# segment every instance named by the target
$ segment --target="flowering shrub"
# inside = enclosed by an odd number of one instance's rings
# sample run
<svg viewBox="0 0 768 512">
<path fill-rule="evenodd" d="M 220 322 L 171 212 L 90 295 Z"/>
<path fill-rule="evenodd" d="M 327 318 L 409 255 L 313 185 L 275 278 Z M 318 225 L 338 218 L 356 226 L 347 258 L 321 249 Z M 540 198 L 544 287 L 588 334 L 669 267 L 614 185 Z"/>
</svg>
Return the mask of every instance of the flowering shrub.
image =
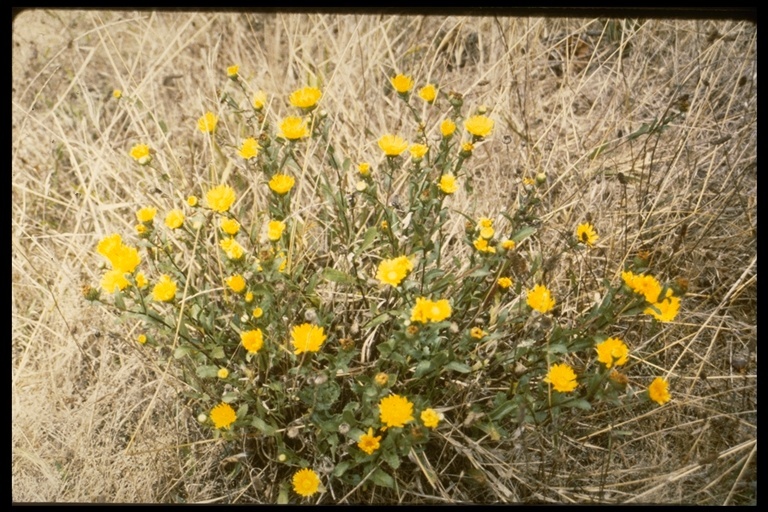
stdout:
<svg viewBox="0 0 768 512">
<path fill-rule="evenodd" d="M 393 472 L 410 457 L 441 441 L 440 432 L 463 424 L 479 443 L 491 431 L 496 437 L 524 424 L 553 422 L 565 410 L 589 409 L 596 404 L 635 400 L 662 405 L 672 399 L 667 379 L 660 377 L 631 394 L 627 378 L 616 369 L 644 363 L 632 357 L 632 346 L 618 337 L 628 322 L 646 321 L 658 328 L 677 317 L 681 296 L 651 275 L 641 259 L 587 284 L 550 281 L 532 241 L 537 237 L 537 180 L 522 186 L 515 209 L 493 213 L 457 212 L 450 205 L 463 186 L 469 192 L 470 167 L 478 149 L 494 136 L 495 122 L 481 109 L 467 117 L 460 97 L 442 92 L 436 84 L 425 84 L 417 91 L 435 132 L 430 134 L 416 109 L 408 138 L 383 132 L 377 140 L 377 162 L 354 164 L 335 147 L 327 115 L 316 108 L 324 93 L 318 87 L 304 87 L 268 104 L 263 91 L 241 100 L 246 107 L 218 117 L 209 111 L 197 121 L 197 129 L 248 171 L 247 179 L 205 183 L 202 191 L 180 190 L 178 204 L 137 209 L 136 245 L 126 244 L 118 233 L 99 240 L 95 250 L 110 263 L 97 288 L 86 294 L 142 321 L 141 350 L 170 349 L 189 388 L 188 395 L 212 435 L 234 443 L 248 435 L 287 468 L 284 489 L 303 499 L 322 493 L 329 483 L 351 489 L 368 484 L 394 488 Z M 487 371 L 504 376 L 509 385 L 490 401 L 457 404 L 456 395 L 477 384 L 477 375 Z M 591 222 L 569 228 L 568 252 L 593 251 L 602 239 Z M 590 287 L 600 298 L 579 312 L 561 310 L 569 287 Z M 400 74 L 389 80 L 399 100 L 410 107 L 413 78 Z M 314 193 L 315 218 L 323 225 L 322 244 L 307 239 L 313 225 L 305 211 Z M 445 238 L 446 223 L 465 217 L 464 237 L 450 245 Z M 148 164 L 149 148 L 139 143 L 129 153 Z M 244 82 L 236 65 L 221 73 L 237 84 Z M 270 109 L 279 102 L 294 115 L 279 117 Z M 395 202 L 393 183 L 404 182 L 402 199 Z M 306 138 L 325 149 L 308 154 Z M 246 137 L 225 142 L 223 133 L 237 133 Z M 215 130 L 232 122 L 243 124 L 236 130 Z M 485 419 L 478 423 L 464 421 L 470 412 Z M 315 471 L 326 459 L 333 465 L 329 471 Z M 438 109 L 448 99 L 450 118 Z M 253 189 L 265 204 L 253 205 Z M 165 223 L 153 222 L 159 211 Z"/>
</svg>

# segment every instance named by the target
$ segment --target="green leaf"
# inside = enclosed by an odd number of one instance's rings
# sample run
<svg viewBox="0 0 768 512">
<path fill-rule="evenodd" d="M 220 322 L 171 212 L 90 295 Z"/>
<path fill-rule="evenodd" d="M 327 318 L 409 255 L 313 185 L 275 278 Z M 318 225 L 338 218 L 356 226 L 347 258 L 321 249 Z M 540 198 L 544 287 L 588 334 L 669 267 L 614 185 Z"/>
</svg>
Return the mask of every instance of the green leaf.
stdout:
<svg viewBox="0 0 768 512">
<path fill-rule="evenodd" d="M 568 347 L 564 344 L 558 343 L 556 344 L 551 344 L 547 349 L 547 351 L 551 354 L 565 354 L 569 352 Z"/>
<path fill-rule="evenodd" d="M 333 475 L 336 477 L 341 477 L 347 470 L 351 464 L 349 461 L 343 461 L 339 463 L 336 466 L 333 471 Z"/>
<path fill-rule="evenodd" d="M 485 277 L 491 274 L 492 273 L 488 270 L 483 268 L 484 269 L 479 269 L 474 271 L 470 273 L 468 277 Z"/>
<path fill-rule="evenodd" d="M 249 405 L 246 403 L 239 407 L 236 414 L 237 418 L 243 418 L 247 416 L 249 408 Z"/>
<path fill-rule="evenodd" d="M 355 278 L 341 271 L 328 267 L 323 270 L 322 273 L 324 279 L 341 284 L 354 285 L 356 281 Z"/>
<path fill-rule="evenodd" d="M 376 227 L 370 227 L 364 235 L 362 244 L 355 252 L 356 257 L 358 255 L 367 249 L 372 245 L 376 238 L 378 233 Z"/>
<path fill-rule="evenodd" d="M 288 489 L 286 485 L 281 485 L 279 491 L 279 493 L 277 499 L 277 504 L 284 505 L 289 503 L 289 494 Z"/>
<path fill-rule="evenodd" d="M 513 235 L 511 239 L 517 244 L 518 244 L 525 239 L 536 232 L 536 228 L 528 226 L 519 231 Z"/>
<path fill-rule="evenodd" d="M 214 359 L 221 359 L 225 358 L 225 355 L 223 347 L 219 346 L 217 346 L 212 349 L 211 353 L 211 357 Z"/>
<path fill-rule="evenodd" d="M 494 410 L 489 413 L 489 417 L 494 421 L 499 421 L 511 414 L 517 411 L 518 405 L 513 401 L 507 401 L 497 406 Z"/>
<path fill-rule="evenodd" d="M 446 365 L 444 369 L 449 370 L 455 371 L 461 373 L 470 373 L 471 369 L 468 365 L 455 361 L 451 361 Z"/>
<path fill-rule="evenodd" d="M 175 349 L 174 354 L 174 359 L 180 359 L 187 355 L 192 355 L 196 352 L 194 348 L 189 346 L 180 346 Z"/>
<path fill-rule="evenodd" d="M 365 326 L 365 330 L 371 329 L 389 320 L 392 316 L 388 313 L 383 313 L 371 319 Z"/>
<path fill-rule="evenodd" d="M 234 402 L 240 398 L 240 394 L 233 392 L 226 392 L 222 397 L 222 401 L 229 404 Z"/>
<path fill-rule="evenodd" d="M 276 430 L 275 428 L 268 424 L 262 419 L 258 417 L 254 416 L 251 422 L 252 427 L 253 426 L 263 433 L 264 435 L 271 436 L 275 434 Z"/>
<path fill-rule="evenodd" d="M 429 360 L 423 360 L 425 361 L 420 361 L 416 367 L 414 374 L 414 378 L 418 378 L 423 376 L 432 370 L 432 362 Z"/>
<path fill-rule="evenodd" d="M 197 375 L 202 378 L 212 378 L 217 377 L 218 370 L 218 366 L 212 365 L 204 365 L 202 366 L 198 366 L 196 370 Z"/>
<path fill-rule="evenodd" d="M 371 475 L 370 479 L 377 485 L 384 487 L 390 488 L 394 488 L 394 479 L 381 468 L 377 468 Z"/>
<path fill-rule="evenodd" d="M 575 399 L 560 404 L 564 407 L 569 407 L 581 409 L 586 410 L 591 410 L 591 404 L 587 400 L 583 399 Z"/>
<path fill-rule="evenodd" d="M 400 466 L 401 462 L 399 457 L 397 453 L 393 450 L 382 450 L 381 456 L 392 469 L 396 469 Z"/>
</svg>

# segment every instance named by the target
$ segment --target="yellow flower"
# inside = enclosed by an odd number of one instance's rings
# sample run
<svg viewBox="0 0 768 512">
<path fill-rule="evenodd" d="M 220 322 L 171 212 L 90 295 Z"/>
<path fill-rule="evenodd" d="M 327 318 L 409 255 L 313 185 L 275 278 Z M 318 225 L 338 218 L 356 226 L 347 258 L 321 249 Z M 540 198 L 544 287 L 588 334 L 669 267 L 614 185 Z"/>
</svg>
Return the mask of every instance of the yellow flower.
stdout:
<svg viewBox="0 0 768 512">
<path fill-rule="evenodd" d="M 225 184 L 221 184 L 208 191 L 206 195 L 206 201 L 209 208 L 220 213 L 223 213 L 229 210 L 236 198 L 235 192 L 233 188 Z"/>
<path fill-rule="evenodd" d="M 118 89 L 114 89 L 112 94 L 115 99 L 120 99 L 122 96 L 122 91 Z"/>
<path fill-rule="evenodd" d="M 411 77 L 401 74 L 399 74 L 389 80 L 395 89 L 399 94 L 405 94 L 409 92 L 413 87 L 414 83 Z"/>
<path fill-rule="evenodd" d="M 401 256 L 396 258 L 383 260 L 378 267 L 376 278 L 380 280 L 382 284 L 388 284 L 396 288 L 413 268 L 413 266 L 407 256 Z"/>
<path fill-rule="evenodd" d="M 154 287 L 152 293 L 154 300 L 167 302 L 174 299 L 177 289 L 175 282 L 173 282 L 170 276 L 164 274 L 160 278 L 158 282 Z"/>
<path fill-rule="evenodd" d="M 137 273 L 135 278 L 137 287 L 141 289 L 145 288 L 148 284 L 148 281 L 143 273 L 139 272 L 140 273 Z"/>
<path fill-rule="evenodd" d="M 366 162 L 361 162 L 363 163 L 358 164 L 358 169 L 359 173 L 363 176 L 369 176 L 370 174 L 370 164 Z"/>
<path fill-rule="evenodd" d="M 226 285 L 236 293 L 239 293 L 245 289 L 246 282 L 242 275 L 238 274 L 228 277 L 225 281 Z"/>
<path fill-rule="evenodd" d="M 294 491 L 298 494 L 304 497 L 309 497 L 313 495 L 319 490 L 320 480 L 318 476 L 312 469 L 305 468 L 296 472 L 293 477 L 292 480 Z"/>
<path fill-rule="evenodd" d="M 120 270 L 111 270 L 106 272 L 102 278 L 100 285 L 103 290 L 107 293 L 113 293 L 119 290 L 121 291 L 127 287 L 130 283 L 126 278 L 124 272 Z"/>
<path fill-rule="evenodd" d="M 380 441 L 382 437 L 373 435 L 373 428 L 369 428 L 367 434 L 363 434 L 360 438 L 357 444 L 358 447 L 367 454 L 370 455 L 380 447 Z"/>
<path fill-rule="evenodd" d="M 238 260 L 243 257 L 244 253 L 243 247 L 236 241 L 232 238 L 225 238 L 220 241 L 220 245 L 229 259 L 234 260 Z"/>
<path fill-rule="evenodd" d="M 244 298 L 244 300 L 247 304 L 248 303 L 252 302 L 254 297 L 253 293 L 249 291 L 250 292 L 247 292 Z"/>
<path fill-rule="evenodd" d="M 378 145 L 387 156 L 397 156 L 407 149 L 408 143 L 399 136 L 391 134 L 384 134 L 378 141 Z"/>
<path fill-rule="evenodd" d="M 514 240 L 507 240 L 509 239 L 502 241 L 501 245 L 504 250 L 510 250 L 514 249 L 515 245 L 515 244 Z"/>
<path fill-rule="evenodd" d="M 143 224 L 139 224 L 135 226 L 135 230 L 138 236 L 140 237 L 144 237 L 148 233 L 147 226 Z"/>
<path fill-rule="evenodd" d="M 476 249 L 481 252 L 494 253 L 496 252 L 495 247 L 489 245 L 488 240 L 482 237 L 475 240 L 473 244 Z"/>
<path fill-rule="evenodd" d="M 493 120 L 483 115 L 475 115 L 465 121 L 465 128 L 469 133 L 478 138 L 484 138 L 490 134 L 494 126 Z"/>
<path fill-rule="evenodd" d="M 442 121 L 440 125 L 440 130 L 443 137 L 447 138 L 451 136 L 455 132 L 456 126 L 454 122 L 450 119 L 445 119 L 447 120 Z"/>
<path fill-rule="evenodd" d="M 257 319 L 263 316 L 263 312 L 262 308 L 258 307 L 255 307 L 252 312 L 252 316 Z"/>
<path fill-rule="evenodd" d="M 236 79 L 238 76 L 239 66 L 237 65 L 233 65 L 226 68 L 227 76 L 231 79 Z"/>
<path fill-rule="evenodd" d="M 554 364 L 550 369 L 544 381 L 551 384 L 556 391 L 563 392 L 570 392 L 577 388 L 576 375 L 572 368 L 564 363 L 562 364 Z"/>
<path fill-rule="evenodd" d="M 268 224 L 268 228 L 267 235 L 270 241 L 277 241 L 281 238 L 286 226 L 284 222 L 277 220 L 271 220 Z"/>
<path fill-rule="evenodd" d="M 216 127 L 218 119 L 216 115 L 209 111 L 205 113 L 202 117 L 198 119 L 197 125 L 199 130 L 205 133 L 210 133 L 214 131 Z"/>
<path fill-rule="evenodd" d="M 458 189 L 458 187 L 455 176 L 451 174 L 442 175 L 439 183 L 439 187 L 442 192 L 448 195 L 455 193 Z"/>
<path fill-rule="evenodd" d="M 220 429 L 228 429 L 231 424 L 237 419 L 235 411 L 229 404 L 221 403 L 213 408 L 210 414 L 210 417 L 214 424 L 215 428 Z"/>
<path fill-rule="evenodd" d="M 512 279 L 508 277 L 499 277 L 497 281 L 498 286 L 502 288 L 503 289 L 508 289 L 513 283 Z"/>
<path fill-rule="evenodd" d="M 247 160 L 255 157 L 258 155 L 261 148 L 256 139 L 251 137 L 244 140 L 240 148 L 237 152 L 239 156 Z"/>
<path fill-rule="evenodd" d="M 122 240 L 120 234 L 112 234 L 100 240 L 97 246 L 97 252 L 111 261 L 114 254 L 119 251 L 122 245 Z"/>
<path fill-rule="evenodd" d="M 326 338 L 323 327 L 318 326 L 307 323 L 298 326 L 294 326 L 291 331 L 292 343 L 296 355 L 306 352 L 318 352 Z"/>
<path fill-rule="evenodd" d="M 419 90 L 419 97 L 431 104 L 435 100 L 437 93 L 436 87 L 432 84 L 427 84 Z"/>
<path fill-rule="evenodd" d="M 295 180 L 291 176 L 280 174 L 275 174 L 270 180 L 268 184 L 270 189 L 274 192 L 278 194 L 283 195 L 289 192 L 295 184 Z"/>
<path fill-rule="evenodd" d="M 668 389 L 668 382 L 664 379 L 660 377 L 656 377 L 648 388 L 648 394 L 650 399 L 660 405 L 664 404 L 670 400 L 671 396 Z"/>
<path fill-rule="evenodd" d="M 577 226 L 576 232 L 576 236 L 579 242 L 585 244 L 592 247 L 599 238 L 593 227 L 590 223 L 582 223 Z"/>
<path fill-rule="evenodd" d="M 198 202 L 198 198 L 196 196 L 192 195 L 189 195 L 187 199 L 187 203 L 190 207 L 194 207 L 197 206 Z"/>
<path fill-rule="evenodd" d="M 156 214 L 157 209 L 153 207 L 143 207 L 136 212 L 136 216 L 139 222 L 146 223 L 152 222 Z"/>
<path fill-rule="evenodd" d="M 431 322 L 439 322 L 444 320 L 450 316 L 451 312 L 451 307 L 447 299 L 443 299 L 436 301 L 432 301 L 422 297 L 416 298 L 416 303 L 412 311 L 411 321 L 424 323 Z"/>
<path fill-rule="evenodd" d="M 306 109 L 310 109 L 316 106 L 322 95 L 322 93 L 318 88 L 312 87 L 305 87 L 295 91 L 290 94 L 289 101 L 292 106 Z"/>
<path fill-rule="evenodd" d="M 267 100 L 266 95 L 263 91 L 259 90 L 254 95 L 252 102 L 253 107 L 258 111 L 262 109 L 265 105 Z"/>
<path fill-rule="evenodd" d="M 119 234 L 113 234 L 101 240 L 97 247 L 97 252 L 108 259 L 114 270 L 119 270 L 125 273 L 132 273 L 139 264 L 141 260 L 139 255 L 137 249 L 123 244 Z"/>
<path fill-rule="evenodd" d="M 418 160 L 422 159 L 429 149 L 426 145 L 422 144 L 414 144 L 408 149 L 411 155 L 414 160 Z"/>
<path fill-rule="evenodd" d="M 413 404 L 406 398 L 395 394 L 381 399 L 379 404 L 380 416 L 380 420 L 387 428 L 396 427 L 403 427 L 406 423 L 414 420 L 413 415 Z"/>
<path fill-rule="evenodd" d="M 661 301 L 652 303 L 651 307 L 646 308 L 644 311 L 645 314 L 650 314 L 659 321 L 664 322 L 670 322 L 674 320 L 679 311 L 680 303 L 680 299 L 672 295 L 672 290 L 667 289 L 667 296 Z"/>
<path fill-rule="evenodd" d="M 229 373 L 228 369 L 224 368 L 220 368 L 217 373 L 218 378 L 222 379 L 226 379 L 229 375 Z"/>
<path fill-rule="evenodd" d="M 660 283 L 652 276 L 648 275 L 636 275 L 630 271 L 622 272 L 622 278 L 627 285 L 636 293 L 643 295 L 648 303 L 656 303 L 661 295 L 662 287 Z"/>
<path fill-rule="evenodd" d="M 144 165 L 148 164 L 151 160 L 151 155 L 149 146 L 145 144 L 138 144 L 134 145 L 130 151 L 130 156 L 136 160 L 139 164 Z"/>
<path fill-rule="evenodd" d="M 374 379 L 376 383 L 380 386 L 385 386 L 388 382 L 389 378 L 387 373 L 382 372 L 378 372 L 380 373 L 377 373 Z"/>
<path fill-rule="evenodd" d="M 480 237 L 484 239 L 489 240 L 494 236 L 495 232 L 494 228 L 490 227 L 484 227 L 480 229 Z"/>
<path fill-rule="evenodd" d="M 485 217 L 482 217 L 478 220 L 477 229 L 490 228 L 493 226 L 493 220 L 489 218 Z"/>
<path fill-rule="evenodd" d="M 241 333 L 240 337 L 242 343 L 244 347 L 249 353 L 254 354 L 258 352 L 262 348 L 263 344 L 263 335 L 261 330 L 257 328 L 257 329 L 246 331 Z"/>
<path fill-rule="evenodd" d="M 474 145 L 470 142 L 464 142 L 463 144 L 462 142 L 460 156 L 467 158 L 471 155 L 474 149 Z"/>
<path fill-rule="evenodd" d="M 598 361 L 605 364 L 606 368 L 611 368 L 614 364 L 618 367 L 627 363 L 629 350 L 622 340 L 612 337 L 596 345 L 596 350 L 598 354 Z"/>
<path fill-rule="evenodd" d="M 483 329 L 478 327 L 473 327 L 470 332 L 470 336 L 475 339 L 481 339 L 487 335 L 487 334 Z"/>
<path fill-rule="evenodd" d="M 433 429 L 437 427 L 440 420 L 440 416 L 433 408 L 428 408 L 421 413 L 420 417 L 425 427 Z"/>
<path fill-rule="evenodd" d="M 305 119 L 294 116 L 289 116 L 282 120 L 280 124 L 280 136 L 290 140 L 297 140 L 301 138 L 308 137 L 310 133 Z"/>
<path fill-rule="evenodd" d="M 166 226 L 172 229 L 177 229 L 182 226 L 185 217 L 183 213 L 180 209 L 172 209 L 167 215 L 164 222 Z"/>
<path fill-rule="evenodd" d="M 225 217 L 220 220 L 220 228 L 227 234 L 233 236 L 239 232 L 240 226 L 239 222 L 233 219 Z"/>
<path fill-rule="evenodd" d="M 533 309 L 542 313 L 548 313 L 555 305 L 555 301 L 551 296 L 550 292 L 544 285 L 537 285 L 532 289 L 527 291 L 527 304 Z"/>
<path fill-rule="evenodd" d="M 147 338 L 145 334 L 139 334 L 137 338 L 137 342 L 143 345 L 144 344 L 147 342 Z"/>
</svg>

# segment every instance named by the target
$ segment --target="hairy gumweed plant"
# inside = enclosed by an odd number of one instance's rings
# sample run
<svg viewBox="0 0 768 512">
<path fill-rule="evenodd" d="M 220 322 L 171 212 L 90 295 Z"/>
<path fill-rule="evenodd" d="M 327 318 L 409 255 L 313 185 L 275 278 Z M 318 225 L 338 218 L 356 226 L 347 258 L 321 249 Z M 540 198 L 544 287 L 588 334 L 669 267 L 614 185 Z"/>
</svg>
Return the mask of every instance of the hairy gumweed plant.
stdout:
<svg viewBox="0 0 768 512">
<path fill-rule="evenodd" d="M 187 201 L 166 205 L 137 205 L 135 236 L 110 234 L 94 247 L 108 265 L 97 288 L 86 289 L 87 298 L 108 305 L 139 324 L 138 343 L 161 358 L 171 353 L 197 415 L 213 437 L 232 442 L 256 435 L 282 483 L 278 502 L 310 498 L 332 486 L 350 489 L 375 485 L 393 488 L 399 466 L 450 434 L 451 425 L 467 425 L 476 439 L 499 439 L 524 422 L 559 427 L 558 417 L 564 408 L 585 409 L 637 399 L 662 405 L 671 399 L 668 381 L 659 376 L 638 392 L 623 369 L 643 364 L 634 358 L 632 346 L 620 337 L 621 326 L 644 318 L 659 325 L 674 320 L 680 309 L 680 293 L 654 278 L 640 259 L 599 283 L 554 279 L 529 242 L 537 237 L 540 181 L 528 179 L 521 187 L 514 207 L 500 212 L 463 212 L 453 209 L 452 198 L 463 187 L 469 194 L 471 177 L 466 171 L 480 146 L 493 137 L 497 125 L 484 106 L 464 117 L 464 98 L 433 83 L 420 85 L 404 73 L 391 77 L 390 83 L 413 116 L 413 125 L 381 133 L 369 142 L 380 150 L 378 158 L 354 164 L 334 142 L 320 87 L 307 86 L 273 98 L 247 84 L 236 65 L 225 70 L 236 92 L 225 92 L 227 112 L 203 114 L 189 130 L 189 136 L 210 137 L 216 152 L 245 169 L 238 179 L 220 180 L 216 162 L 202 190 L 178 190 Z M 585 257 L 601 240 L 596 227 L 587 221 L 574 227 L 564 250 Z M 582 313 L 565 312 L 561 305 L 577 286 L 589 286 L 603 298 Z M 139 141 L 128 152 L 139 165 L 150 165 L 153 151 Z M 479 383 L 483 374 L 505 381 L 506 389 L 490 397 Z M 447 221 L 463 217 L 464 231 L 449 244 Z M 310 243 L 303 237 L 313 224 L 322 228 L 320 240 Z M 411 102 L 424 101 L 426 114 L 418 113 Z M 240 133 L 237 140 L 224 140 L 224 133 Z M 470 413 L 482 421 L 465 422 Z"/>
</svg>

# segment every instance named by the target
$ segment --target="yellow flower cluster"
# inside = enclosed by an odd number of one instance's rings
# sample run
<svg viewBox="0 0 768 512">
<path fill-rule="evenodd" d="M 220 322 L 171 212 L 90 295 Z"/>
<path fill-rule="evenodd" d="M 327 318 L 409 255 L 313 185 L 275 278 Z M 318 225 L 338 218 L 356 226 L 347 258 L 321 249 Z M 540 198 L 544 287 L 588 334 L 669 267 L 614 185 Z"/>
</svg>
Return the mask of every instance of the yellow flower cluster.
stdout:
<svg viewBox="0 0 768 512">
<path fill-rule="evenodd" d="M 395 394 L 382 398 L 379 404 L 380 420 L 387 428 L 396 427 L 404 427 L 405 423 L 409 422 L 414 420 L 413 415 L 413 404 L 406 398 Z"/>
<path fill-rule="evenodd" d="M 674 320 L 679 312 L 680 302 L 680 298 L 673 295 L 673 291 L 669 287 L 661 298 L 663 287 L 653 276 L 647 275 L 637 275 L 628 270 L 622 273 L 622 278 L 626 285 L 636 293 L 644 296 L 645 300 L 651 305 L 644 310 L 645 314 L 651 315 L 659 321 L 664 322 L 670 322 Z"/>
<path fill-rule="evenodd" d="M 543 285 L 537 285 L 532 289 L 527 291 L 527 304 L 533 309 L 542 313 L 548 313 L 555 305 L 555 301 L 551 296 L 550 291 Z"/>
<path fill-rule="evenodd" d="M 318 352 L 326 338 L 323 327 L 307 323 L 293 327 L 291 332 L 292 342 L 294 349 L 294 354 L 298 355 L 305 352 Z"/>
<path fill-rule="evenodd" d="M 106 258 L 112 267 L 111 271 L 106 272 L 102 279 L 101 284 L 102 289 L 108 293 L 116 292 L 115 288 L 122 290 L 130 284 L 125 277 L 125 273 L 132 274 L 141 261 L 138 251 L 136 248 L 123 244 L 120 234 L 113 234 L 102 239 L 97 246 L 97 252 Z"/>
<path fill-rule="evenodd" d="M 440 322 L 448 318 L 451 314 L 452 310 L 448 300 L 442 299 L 435 301 L 430 300 L 423 297 L 416 298 L 416 303 L 412 311 L 411 321 L 424 323 L 433 322 Z"/>
<path fill-rule="evenodd" d="M 413 265 L 407 256 L 401 256 L 396 258 L 383 260 L 379 265 L 376 276 L 382 284 L 388 284 L 396 288 L 413 268 Z"/>
</svg>

